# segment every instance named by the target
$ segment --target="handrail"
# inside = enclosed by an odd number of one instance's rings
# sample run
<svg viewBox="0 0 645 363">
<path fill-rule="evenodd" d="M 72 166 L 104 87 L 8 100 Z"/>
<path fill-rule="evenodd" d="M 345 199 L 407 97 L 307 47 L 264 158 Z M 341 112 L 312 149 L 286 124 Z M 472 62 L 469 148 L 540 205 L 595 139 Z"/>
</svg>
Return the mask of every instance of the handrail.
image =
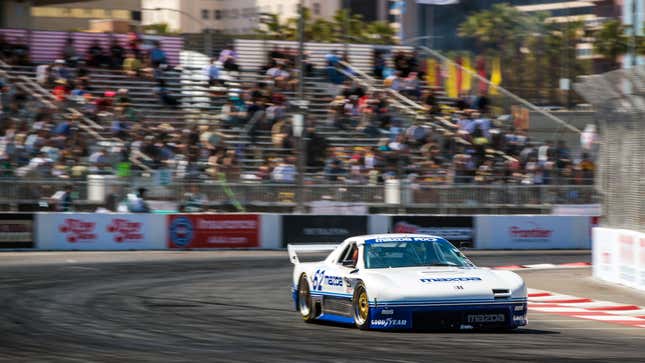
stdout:
<svg viewBox="0 0 645 363">
<path fill-rule="evenodd" d="M 402 95 L 397 91 L 387 87 L 382 88 L 390 94 L 397 98 L 401 101 L 408 104 L 408 105 L 421 110 L 425 108 L 423 106 L 406 97 Z M 360 75 L 365 78 L 371 83 L 376 84 L 377 80 L 360 70 L 348 63 L 343 61 L 339 61 L 339 64 L 351 69 L 354 72 Z"/>
<path fill-rule="evenodd" d="M 424 46 L 417 46 L 422 50 L 440 59 L 441 61 L 448 62 L 457 67 L 462 71 L 466 72 L 480 81 L 485 83 L 490 86 L 492 86 L 508 97 L 539 113 L 574 132 L 581 133 L 582 131 L 569 123 L 540 108 L 500 86 L 492 84 L 490 81 L 471 70 L 464 67 L 444 56 L 436 51 Z"/>
</svg>

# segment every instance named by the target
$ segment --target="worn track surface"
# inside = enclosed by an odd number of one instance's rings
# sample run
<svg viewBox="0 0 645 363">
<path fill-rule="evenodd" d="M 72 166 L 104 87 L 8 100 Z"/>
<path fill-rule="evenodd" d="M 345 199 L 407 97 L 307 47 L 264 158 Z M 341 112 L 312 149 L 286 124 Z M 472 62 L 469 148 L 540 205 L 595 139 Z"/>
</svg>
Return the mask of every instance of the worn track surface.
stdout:
<svg viewBox="0 0 645 363">
<path fill-rule="evenodd" d="M 248 252 L 0 253 L 0 361 L 62 361 L 73 362 L 102 361 L 141 361 L 302 362 L 450 362 L 454 361 L 589 362 L 645 362 L 645 329 L 575 319 L 549 314 L 530 314 L 528 327 L 507 333 L 483 332 L 441 332 L 405 333 L 360 331 L 354 328 L 327 324 L 305 324 L 293 310 L 290 298 L 290 282 L 292 267 L 283 252 Z M 645 304 L 645 295 L 598 283 L 590 279 L 590 269 L 521 271 L 531 287 L 600 298 L 613 297 L 613 301 Z M 543 262 L 557 263 L 589 260 L 588 253 L 472 253 L 471 257 L 478 264 L 488 266 Z"/>
</svg>

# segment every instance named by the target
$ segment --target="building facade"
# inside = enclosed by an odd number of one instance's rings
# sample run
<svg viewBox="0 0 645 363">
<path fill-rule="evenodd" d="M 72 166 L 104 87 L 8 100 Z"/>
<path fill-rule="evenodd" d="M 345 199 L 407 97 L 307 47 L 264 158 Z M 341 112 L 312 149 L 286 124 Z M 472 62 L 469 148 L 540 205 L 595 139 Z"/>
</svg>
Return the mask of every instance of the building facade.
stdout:
<svg viewBox="0 0 645 363">
<path fill-rule="evenodd" d="M 0 27 L 9 28 L 24 28 L 44 30 L 69 31 L 90 29 L 92 20 L 118 20 L 131 22 L 135 25 L 139 23 L 141 16 L 141 0 L 89 0 L 84 1 L 54 0 L 6 0 L 0 2 Z"/>
<path fill-rule="evenodd" d="M 183 33 L 196 33 L 206 29 L 212 29 L 231 34 L 245 34 L 252 33 L 259 26 L 259 14 L 264 12 L 278 14 L 282 21 L 289 18 L 296 17 L 299 0 L 194 0 L 190 1 L 172 0 L 142 0 L 142 25 L 161 23 L 167 23 L 171 30 Z M 341 0 L 305 0 L 304 5 L 310 9 L 314 17 L 330 18 L 340 8 Z"/>
</svg>

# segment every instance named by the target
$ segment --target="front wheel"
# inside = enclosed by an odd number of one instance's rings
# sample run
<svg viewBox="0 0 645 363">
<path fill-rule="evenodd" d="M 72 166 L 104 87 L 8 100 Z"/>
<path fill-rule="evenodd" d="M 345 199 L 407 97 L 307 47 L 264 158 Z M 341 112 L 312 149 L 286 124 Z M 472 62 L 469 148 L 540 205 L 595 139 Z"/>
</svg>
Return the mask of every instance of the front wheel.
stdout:
<svg viewBox="0 0 645 363">
<path fill-rule="evenodd" d="M 298 309 L 302 317 L 305 322 L 310 322 L 314 320 L 315 314 L 310 293 L 309 284 L 305 274 L 302 274 L 299 281 L 298 288 Z"/>
<path fill-rule="evenodd" d="M 355 324 L 358 328 L 364 330 L 369 329 L 370 325 L 369 312 L 369 302 L 367 294 L 365 287 L 362 283 L 358 283 L 354 290 L 353 301 L 353 316 Z"/>
</svg>

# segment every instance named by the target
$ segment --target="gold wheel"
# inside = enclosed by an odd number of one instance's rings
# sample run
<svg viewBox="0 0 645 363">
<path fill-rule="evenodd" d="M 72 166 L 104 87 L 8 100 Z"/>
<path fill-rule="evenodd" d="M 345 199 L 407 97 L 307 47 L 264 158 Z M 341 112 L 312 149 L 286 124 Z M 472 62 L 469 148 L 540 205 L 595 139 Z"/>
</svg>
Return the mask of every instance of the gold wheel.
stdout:
<svg viewBox="0 0 645 363">
<path fill-rule="evenodd" d="M 355 289 L 353 302 L 354 308 L 354 320 L 356 325 L 361 329 L 365 329 L 369 328 L 369 301 L 367 293 L 365 288 L 363 284 L 359 283 Z"/>
</svg>

